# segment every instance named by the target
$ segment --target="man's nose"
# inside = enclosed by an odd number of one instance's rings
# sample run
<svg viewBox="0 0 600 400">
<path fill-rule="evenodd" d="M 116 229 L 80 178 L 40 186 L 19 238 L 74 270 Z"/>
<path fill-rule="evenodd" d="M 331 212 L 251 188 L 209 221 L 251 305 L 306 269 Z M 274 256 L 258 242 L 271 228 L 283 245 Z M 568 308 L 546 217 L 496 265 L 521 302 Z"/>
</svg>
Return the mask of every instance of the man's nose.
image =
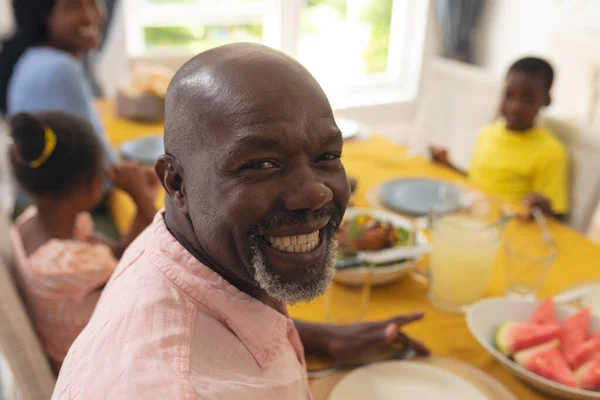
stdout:
<svg viewBox="0 0 600 400">
<path fill-rule="evenodd" d="M 330 188 L 317 178 L 316 174 L 309 168 L 304 168 L 290 177 L 289 185 L 283 196 L 284 207 L 288 210 L 318 210 L 333 200 L 333 193 Z"/>
</svg>

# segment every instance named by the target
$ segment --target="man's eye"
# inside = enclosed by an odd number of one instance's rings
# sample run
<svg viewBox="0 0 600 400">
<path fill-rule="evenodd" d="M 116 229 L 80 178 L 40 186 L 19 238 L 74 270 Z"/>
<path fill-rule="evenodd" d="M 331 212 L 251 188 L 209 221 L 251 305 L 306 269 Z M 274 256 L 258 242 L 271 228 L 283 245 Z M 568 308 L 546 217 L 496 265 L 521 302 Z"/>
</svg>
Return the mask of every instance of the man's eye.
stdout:
<svg viewBox="0 0 600 400">
<path fill-rule="evenodd" d="M 252 163 L 247 166 L 246 169 L 269 169 L 276 168 L 277 166 L 274 162 L 268 161 L 260 161 L 258 162 Z"/>
<path fill-rule="evenodd" d="M 319 161 L 333 161 L 337 160 L 341 158 L 341 154 L 339 153 L 329 153 L 322 155 L 319 159 Z"/>
</svg>

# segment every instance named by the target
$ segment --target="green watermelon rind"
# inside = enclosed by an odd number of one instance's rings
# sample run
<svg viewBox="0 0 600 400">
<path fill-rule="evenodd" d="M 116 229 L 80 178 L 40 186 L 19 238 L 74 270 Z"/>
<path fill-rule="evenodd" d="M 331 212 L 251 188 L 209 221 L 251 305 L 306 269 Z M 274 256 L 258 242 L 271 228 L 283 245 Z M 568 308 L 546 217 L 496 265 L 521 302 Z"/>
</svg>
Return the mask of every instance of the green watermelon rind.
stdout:
<svg viewBox="0 0 600 400">
<path fill-rule="evenodd" d="M 544 326 L 526 322 L 522 323 L 513 321 L 507 321 L 500 325 L 496 331 L 495 338 L 495 343 L 496 349 L 504 355 L 509 357 L 516 351 L 524 350 L 523 349 L 545 343 L 553 339 L 555 339 L 559 331 L 559 325 L 548 325 Z M 537 329 L 541 330 L 538 336 L 534 336 L 535 340 L 532 340 L 531 344 L 525 347 L 522 346 L 522 343 L 519 344 L 517 338 L 522 336 L 522 329 L 526 327 L 533 329 Z M 520 333 L 518 336 L 513 335 L 514 331 L 515 330 Z"/>
<path fill-rule="evenodd" d="M 508 335 L 510 326 L 512 326 L 513 322 L 508 321 L 503 323 L 497 328 L 494 339 L 495 345 L 498 351 L 504 355 L 510 355 L 511 351 L 510 347 L 508 343 Z"/>
</svg>

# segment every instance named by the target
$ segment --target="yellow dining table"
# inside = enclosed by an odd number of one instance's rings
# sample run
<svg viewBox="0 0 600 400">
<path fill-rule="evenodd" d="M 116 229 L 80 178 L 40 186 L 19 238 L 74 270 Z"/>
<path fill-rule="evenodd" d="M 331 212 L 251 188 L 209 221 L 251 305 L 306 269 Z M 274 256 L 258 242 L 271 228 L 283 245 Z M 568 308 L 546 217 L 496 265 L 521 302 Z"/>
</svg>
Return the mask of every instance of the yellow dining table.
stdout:
<svg viewBox="0 0 600 400">
<path fill-rule="evenodd" d="M 426 312 L 425 320 L 406 327 L 406 333 L 425 342 L 435 354 L 463 361 L 483 370 L 504 384 L 521 400 L 545 398 L 524 385 L 505 370 L 479 345 L 469 332 L 463 315 L 446 313 L 433 308 L 427 298 L 427 287 L 408 277 L 390 285 L 372 289 L 365 319 L 370 320 L 387 318 L 397 314 L 422 310 Z M 367 194 L 381 182 L 400 177 L 425 177 L 466 184 L 465 178 L 443 167 L 437 166 L 424 159 L 408 156 L 405 148 L 380 137 L 376 136 L 365 140 L 347 142 L 344 147 L 343 160 L 348 175 L 358 179 L 358 188 L 353 200 L 355 206 L 368 208 Z M 600 279 L 600 247 L 583 236 L 564 225 L 554 221 L 548 221 L 549 228 L 558 246 L 558 255 L 541 289 L 540 298 L 548 297 L 579 283 Z M 98 105 L 111 143 L 116 147 L 125 141 L 162 132 L 161 124 L 146 124 L 116 119 L 112 103 L 101 101 Z M 133 215 L 134 206 L 124 193 L 117 193 L 111 197 L 111 206 L 118 228 L 123 232 Z M 323 297 L 308 304 L 298 305 L 290 308 L 291 315 L 296 318 L 318 322 L 325 322 Z M 523 240 L 541 234 L 535 223 L 512 221 L 507 230 L 507 235 Z M 487 291 L 487 296 L 502 296 L 505 288 L 503 264 L 499 261 L 495 267 Z M 156 202 L 161 205 L 162 198 Z"/>
</svg>

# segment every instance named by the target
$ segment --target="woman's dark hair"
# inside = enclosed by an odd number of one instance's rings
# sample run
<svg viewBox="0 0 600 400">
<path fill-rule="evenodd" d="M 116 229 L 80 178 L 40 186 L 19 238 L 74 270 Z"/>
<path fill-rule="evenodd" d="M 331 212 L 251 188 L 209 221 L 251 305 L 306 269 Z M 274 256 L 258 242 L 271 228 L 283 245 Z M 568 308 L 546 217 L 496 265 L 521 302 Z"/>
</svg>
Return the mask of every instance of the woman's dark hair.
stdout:
<svg viewBox="0 0 600 400">
<path fill-rule="evenodd" d="M 21 55 L 30 47 L 38 45 L 46 40 L 48 36 L 46 21 L 52 11 L 56 0 L 12 0 L 12 4 L 16 26 L 16 30 L 13 36 L 2 44 L 0 54 L 0 114 L 6 114 L 7 110 L 7 93 L 9 82 L 16 64 Z"/>
<path fill-rule="evenodd" d="M 11 118 L 9 122 L 14 143 L 10 150 L 10 158 L 13 170 L 18 183 L 25 191 L 34 196 L 55 196 L 59 197 L 64 194 L 68 194 L 70 189 L 83 182 L 91 181 L 100 173 L 102 166 L 102 149 L 92 126 L 84 119 L 61 112 L 49 112 L 32 114 L 18 114 Z M 44 152 L 46 141 L 46 128 L 50 128 L 56 137 L 56 145 L 54 149 L 41 165 L 32 168 L 31 163 L 40 158 Z"/>
</svg>

